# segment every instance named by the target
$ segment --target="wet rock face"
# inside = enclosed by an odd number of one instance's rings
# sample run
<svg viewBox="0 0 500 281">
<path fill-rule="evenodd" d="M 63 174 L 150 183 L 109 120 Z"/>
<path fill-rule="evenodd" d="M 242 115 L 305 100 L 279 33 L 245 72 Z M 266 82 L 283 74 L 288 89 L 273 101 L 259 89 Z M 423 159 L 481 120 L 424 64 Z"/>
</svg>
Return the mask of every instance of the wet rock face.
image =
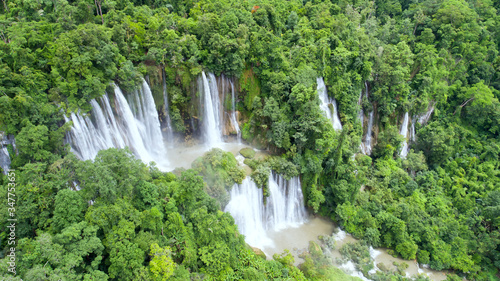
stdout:
<svg viewBox="0 0 500 281">
<path fill-rule="evenodd" d="M 230 117 L 232 113 L 231 111 L 225 111 L 224 125 L 223 130 L 223 135 L 226 136 L 233 135 L 237 135 L 239 131 L 239 128 L 236 128 L 236 124 L 235 124 L 232 122 Z M 239 123 L 239 118 L 240 114 L 239 111 L 235 111 L 235 118 L 238 123 Z"/>
<path fill-rule="evenodd" d="M 255 247 L 251 247 L 252 251 L 258 256 L 264 259 L 266 259 L 267 258 L 264 252 L 260 249 Z"/>
</svg>

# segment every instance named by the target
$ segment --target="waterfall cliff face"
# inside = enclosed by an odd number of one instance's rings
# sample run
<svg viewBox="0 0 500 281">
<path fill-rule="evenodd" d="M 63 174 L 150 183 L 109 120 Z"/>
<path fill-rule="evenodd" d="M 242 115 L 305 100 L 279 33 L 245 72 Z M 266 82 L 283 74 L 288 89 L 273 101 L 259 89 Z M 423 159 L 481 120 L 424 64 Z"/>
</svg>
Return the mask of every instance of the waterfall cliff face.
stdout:
<svg viewBox="0 0 500 281">
<path fill-rule="evenodd" d="M 333 127 L 337 130 L 341 130 L 342 126 L 338 116 L 337 104 L 335 99 L 329 97 L 327 91 L 326 86 L 322 77 L 318 77 L 317 80 L 317 90 L 320 101 L 320 106 L 321 110 L 325 113 L 326 117 L 332 122 Z M 330 108 L 330 104 L 333 107 L 333 113 Z"/>
<path fill-rule="evenodd" d="M 173 144 L 173 130 L 171 122 L 169 107 L 168 95 L 166 81 L 166 77 L 164 69 L 162 72 L 163 78 L 163 94 L 164 106 L 166 126 L 166 142 L 169 144 Z"/>
<path fill-rule="evenodd" d="M 201 131 L 204 143 L 209 147 L 214 147 L 219 145 L 223 140 L 223 136 L 227 136 L 233 134 L 237 135 L 238 141 L 242 140 L 238 119 L 238 113 L 236 109 L 236 92 L 233 80 L 222 75 L 217 77 L 212 73 L 205 74 L 203 71 L 201 75 L 198 79 L 198 87 L 200 94 L 200 109 L 202 121 Z"/>
<path fill-rule="evenodd" d="M 13 136 L 7 136 L 2 132 L 0 132 L 0 166 L 3 171 L 4 174 L 7 175 L 9 168 L 10 170 L 11 161 L 9 153 L 7 147 L 12 144 L 15 150 L 15 140 Z"/>
<path fill-rule="evenodd" d="M 224 210 L 229 213 L 234 217 L 235 221 L 239 228 L 240 233 L 246 236 L 245 240 L 249 244 L 255 247 L 261 248 L 273 246 L 273 242 L 267 236 L 266 231 L 278 231 L 288 227 L 298 226 L 306 221 L 307 215 L 304 205 L 304 200 L 300 184 L 299 178 L 295 177 L 288 181 L 281 176 L 273 173 L 269 178 L 269 196 L 267 199 L 267 204 L 264 204 L 262 190 L 248 177 L 240 184 L 235 184 L 230 194 L 232 198 Z"/>
<path fill-rule="evenodd" d="M 129 147 L 136 157 L 147 163 L 154 161 L 161 167 L 167 164 L 164 159 L 166 155 L 157 112 L 151 92 L 147 83 L 143 81 L 141 88 L 133 93 L 127 100 L 120 89 L 115 84 L 114 91 L 114 110 L 107 94 L 97 100 L 91 100 L 92 109 L 90 115 L 86 115 L 71 113 L 70 117 L 65 117 L 66 122 L 73 121 L 73 126 L 67 136 L 67 140 L 70 144 L 73 152 L 82 160 L 94 159 L 98 152 L 104 149 Z"/>
<path fill-rule="evenodd" d="M 202 73 L 201 79 L 198 83 L 201 90 L 202 98 L 201 97 L 203 113 L 203 124 L 202 129 L 205 143 L 210 147 L 216 146 L 222 142 L 222 135 L 221 131 L 222 129 L 221 106 L 216 78 L 212 73 L 209 73 L 209 77 L 207 77 L 204 71 Z"/>
<path fill-rule="evenodd" d="M 400 157 L 404 159 L 407 156 L 409 148 L 408 143 L 408 139 L 407 141 L 408 135 L 408 130 L 409 114 L 407 111 L 404 116 L 402 126 L 401 125 L 400 135 L 404 137 L 404 141 L 400 152 Z"/>
</svg>

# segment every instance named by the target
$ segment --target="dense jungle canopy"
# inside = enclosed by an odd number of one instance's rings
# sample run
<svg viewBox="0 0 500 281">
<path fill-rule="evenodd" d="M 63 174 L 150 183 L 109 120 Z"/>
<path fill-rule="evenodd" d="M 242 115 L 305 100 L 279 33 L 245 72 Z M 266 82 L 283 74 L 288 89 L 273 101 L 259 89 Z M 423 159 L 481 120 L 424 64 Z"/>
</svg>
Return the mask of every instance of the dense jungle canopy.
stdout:
<svg viewBox="0 0 500 281">
<path fill-rule="evenodd" d="M 191 122 L 196 114 L 196 79 L 205 71 L 237 79 L 237 102 L 243 140 L 256 147 L 268 148 L 273 158 L 245 161 L 253 169 L 252 178 L 265 190 L 270 171 L 301 178 L 308 212 L 329 218 L 367 245 L 389 248 L 393 254 L 441 270 L 450 270 L 449 280 L 498 280 L 500 265 L 500 1 L 483 0 L 377 0 L 373 1 L 243 0 L 1 0 L 0 13 L 0 130 L 15 137 L 15 145 L 7 146 L 15 172 L 16 274 L 8 273 L 10 222 L 2 218 L 0 264 L 2 280 L 306 280 L 349 280 L 340 270 L 326 266 L 313 248 L 301 266 L 295 267 L 291 254 L 276 255 L 272 261 L 262 258 L 244 242 L 230 214 L 222 211 L 223 200 L 213 195 L 242 181 L 245 175 L 232 155 L 215 149 L 188 168 L 166 173 L 135 158 L 129 150 L 103 149 L 93 161 L 77 159 L 64 139 L 72 124 L 63 118 L 73 112 L 90 112 L 90 101 L 112 91 L 112 82 L 128 93 L 136 89 L 147 75 L 154 93 L 161 91 L 162 72 L 169 92 L 170 117 L 175 134 L 186 140 L 197 137 L 198 124 Z M 323 77 L 330 96 L 336 99 L 343 130 L 335 130 L 319 108 L 316 77 Z M 430 121 L 415 124 L 416 135 L 405 158 L 400 157 L 404 139 L 399 132 L 404 113 L 421 117 L 432 108 Z M 359 149 L 366 127 L 359 122 L 359 111 L 375 112 L 374 145 L 371 155 L 363 155 Z M 0 212 L 5 219 L 9 217 L 9 176 L 0 175 Z M 165 102 L 155 94 L 156 108 L 161 111 Z M 377 280 L 407 280 L 395 277 L 379 276 Z"/>
</svg>

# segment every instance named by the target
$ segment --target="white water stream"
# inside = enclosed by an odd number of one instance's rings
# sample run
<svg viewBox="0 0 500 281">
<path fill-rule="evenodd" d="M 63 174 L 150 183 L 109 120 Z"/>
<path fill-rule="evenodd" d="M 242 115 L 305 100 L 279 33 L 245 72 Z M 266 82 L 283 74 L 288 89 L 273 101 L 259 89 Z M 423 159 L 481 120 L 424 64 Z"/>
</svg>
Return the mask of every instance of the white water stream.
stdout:
<svg viewBox="0 0 500 281">
<path fill-rule="evenodd" d="M 298 177 L 286 180 L 281 176 L 273 173 L 269 178 L 268 186 L 269 190 L 269 196 L 267 199 L 267 204 L 264 204 L 264 199 L 262 189 L 257 187 L 251 178 L 247 177 L 241 185 L 235 184 L 231 191 L 231 199 L 224 211 L 231 213 L 241 233 L 246 236 L 246 242 L 251 245 L 263 249 L 274 247 L 274 243 L 268 236 L 267 232 L 272 231 L 277 232 L 289 228 L 297 227 L 302 224 L 307 220 L 307 214 L 305 209 L 301 186 Z"/>
<path fill-rule="evenodd" d="M 166 82 L 166 75 L 164 69 L 162 71 L 163 78 L 162 81 L 163 91 L 164 111 L 165 111 L 166 127 L 166 135 L 165 133 L 166 142 L 170 145 L 168 146 L 173 146 L 173 130 L 170 115 L 169 103 L 168 98 L 168 94 Z"/>
<path fill-rule="evenodd" d="M 237 115 L 235 99 L 235 92 L 234 85 L 231 81 L 230 83 L 231 87 L 231 104 L 232 108 L 230 117 L 231 123 L 236 132 L 237 136 L 238 142 L 241 142 L 241 134 L 239 126 L 237 119 Z"/>
<path fill-rule="evenodd" d="M 320 106 L 321 110 L 325 113 L 326 117 L 331 121 L 334 129 L 338 130 L 342 130 L 342 125 L 338 116 L 337 104 L 335 99 L 328 96 L 327 90 L 326 86 L 322 77 L 317 77 L 317 90 L 320 101 Z M 331 104 L 333 111 L 329 108 Z"/>
<path fill-rule="evenodd" d="M 215 147 L 219 145 L 222 141 L 222 136 L 221 132 L 222 128 L 221 123 L 222 123 L 221 112 L 221 106 L 219 97 L 219 93 L 215 76 L 211 72 L 208 79 L 204 71 L 202 73 L 201 80 L 198 84 L 200 89 L 202 89 L 203 111 L 203 128 L 204 140 L 208 147 Z"/>
<path fill-rule="evenodd" d="M 409 114 L 407 111 L 404 116 L 402 125 L 400 131 L 400 135 L 404 137 L 404 139 L 401 150 L 400 151 L 400 157 L 404 159 L 407 156 L 409 148 L 408 143 L 408 139 L 407 141 L 408 135 L 408 130 Z"/>
<path fill-rule="evenodd" d="M 166 151 L 161 132 L 158 116 L 152 95 L 147 83 L 143 81 L 141 88 L 130 96 L 130 105 L 118 86 L 114 86 L 114 110 L 110 104 L 110 100 L 107 94 L 100 98 L 100 103 L 95 100 L 91 100 L 92 110 L 90 115 L 86 115 L 71 113 L 69 118 L 65 116 L 66 122 L 72 121 L 73 126 L 67 137 L 67 141 L 71 144 L 72 150 L 80 159 L 85 160 L 94 159 L 100 150 L 111 148 L 123 148 L 127 145 L 134 154 L 145 163 L 155 161 L 159 168 L 167 169 L 168 163 L 165 159 Z"/>
<path fill-rule="evenodd" d="M 368 122 L 366 136 L 365 134 L 364 140 L 360 145 L 360 149 L 362 153 L 366 155 L 370 155 L 372 150 L 372 132 L 374 117 L 374 107 L 372 103 L 372 110 L 369 112 L 368 117 Z M 360 108 L 359 118 L 361 121 L 362 126 L 364 126 L 364 112 L 362 108 Z M 365 82 L 365 96 L 368 97 L 368 85 L 366 81 Z M 361 93 L 360 96 L 358 103 L 361 107 L 362 100 L 363 95 Z"/>
<path fill-rule="evenodd" d="M 10 136 L 6 136 L 3 132 L 0 132 L 0 166 L 2 169 L 4 174 L 7 175 L 9 169 L 11 164 L 11 161 L 9 153 L 7 147 L 12 144 L 15 150 L 15 141 L 14 137 Z"/>
</svg>

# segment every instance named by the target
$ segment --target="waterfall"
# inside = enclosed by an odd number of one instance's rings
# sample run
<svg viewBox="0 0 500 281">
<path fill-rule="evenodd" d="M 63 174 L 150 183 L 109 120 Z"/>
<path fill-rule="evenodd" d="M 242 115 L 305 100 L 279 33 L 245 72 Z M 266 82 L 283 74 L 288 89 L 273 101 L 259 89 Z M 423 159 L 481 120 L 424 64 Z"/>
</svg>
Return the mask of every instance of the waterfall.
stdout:
<svg viewBox="0 0 500 281">
<path fill-rule="evenodd" d="M 245 235 L 246 242 L 251 245 L 259 248 L 263 248 L 267 246 L 272 246 L 273 242 L 267 236 L 265 232 L 265 221 L 263 220 L 265 212 L 265 207 L 263 203 L 263 193 L 261 188 L 258 188 L 251 178 L 248 177 L 243 180 L 242 184 L 235 184 L 230 193 L 231 200 L 225 208 L 225 212 L 229 212 L 233 216 L 241 234 Z"/>
<path fill-rule="evenodd" d="M 123 138 L 121 131 L 119 130 L 119 126 L 113 113 L 108 96 L 106 93 L 101 99 L 105 113 L 106 117 L 106 124 L 108 124 L 108 128 L 112 131 L 110 133 L 113 138 L 113 142 L 114 146 L 112 147 L 120 148 L 124 148 L 126 145 L 125 141 Z M 92 110 L 99 109 L 98 105 L 94 109 Z M 103 127 L 101 128 L 105 128 L 107 127 Z"/>
<path fill-rule="evenodd" d="M 369 114 L 367 131 L 363 145 L 363 153 L 366 155 L 370 155 L 371 153 L 372 148 L 371 145 L 372 131 L 374 115 L 374 109 L 372 104 L 372 110 Z"/>
<path fill-rule="evenodd" d="M 408 140 L 407 142 L 408 130 L 409 114 L 407 111 L 404 116 L 404 117 L 400 132 L 400 135 L 404 137 L 404 140 L 403 145 L 400 152 L 400 157 L 404 159 L 407 156 L 408 152 Z"/>
<path fill-rule="evenodd" d="M 326 117 L 331 121 L 335 130 L 341 130 L 342 126 L 338 116 L 337 104 L 335 99 L 328 96 L 327 90 L 322 77 L 317 77 L 317 90 L 319 98 L 321 103 L 320 106 L 321 110 L 325 113 Z M 333 113 L 330 108 L 330 104 L 332 105 Z"/>
<path fill-rule="evenodd" d="M 370 155 L 371 154 L 372 146 L 371 141 L 372 135 L 372 131 L 374 116 L 374 107 L 372 103 L 372 109 L 368 115 L 368 124 L 364 142 L 363 141 L 360 145 L 360 149 L 362 153 L 366 155 Z M 364 123 L 363 125 L 364 118 L 364 113 L 362 107 L 361 108 L 359 118 L 363 127 Z M 367 98 L 368 96 L 368 85 L 366 81 L 365 82 L 365 94 Z M 362 94 L 360 94 L 360 97 L 357 104 L 361 105 L 362 101 Z"/>
<path fill-rule="evenodd" d="M 110 148 L 105 146 L 106 144 L 103 137 L 101 132 L 96 130 L 93 124 L 88 116 L 84 117 L 78 112 L 79 114 L 71 113 L 70 118 L 65 116 L 66 122 L 72 121 L 73 125 L 69 134 L 69 142 L 71 143 L 72 149 L 75 154 L 79 158 L 83 160 L 93 159 L 97 154 L 99 150 Z"/>
<path fill-rule="evenodd" d="M 8 145 L 13 145 L 13 146 L 15 150 L 15 140 L 13 136 L 7 136 L 2 132 L 0 132 L 0 166 L 3 171 L 3 172 L 6 176 L 10 168 L 11 162 L 10 156 L 8 150 Z"/>
<path fill-rule="evenodd" d="M 100 150 L 111 148 L 123 148 L 127 145 L 135 155 L 145 163 L 154 161 L 162 167 L 167 164 L 165 158 L 166 154 L 157 113 L 152 94 L 147 84 L 144 80 L 140 90 L 134 92 L 129 103 L 118 86 L 114 85 L 114 93 L 115 111 L 111 106 L 107 93 L 98 100 L 93 99 L 89 102 L 92 106 L 91 114 L 84 116 L 80 113 L 71 113 L 69 118 L 65 116 L 66 122 L 72 121 L 73 125 L 67 136 L 67 140 L 70 144 L 73 152 L 82 160 L 94 159 Z"/>
<path fill-rule="evenodd" d="M 128 141 L 128 145 L 135 153 L 139 157 L 143 160 L 143 162 L 149 163 L 152 159 L 148 152 L 141 136 L 140 131 L 144 134 L 146 130 L 144 125 L 138 123 L 132 112 L 131 108 L 128 103 L 121 90 L 117 87 L 115 87 L 115 98 L 116 106 L 119 118 L 123 121 L 124 127 L 124 132 Z M 142 110 L 136 114 L 142 115 Z"/>
<path fill-rule="evenodd" d="M 173 132 L 170 115 L 168 97 L 166 81 L 166 75 L 164 70 L 164 68 L 162 72 L 163 78 L 163 92 L 164 108 L 166 119 L 166 140 L 168 144 L 173 144 Z"/>
<path fill-rule="evenodd" d="M 299 178 L 295 177 L 290 180 L 285 180 L 282 176 L 272 173 L 269 178 L 269 196 L 264 206 L 262 189 L 258 188 L 256 184 L 248 177 L 240 184 L 235 184 L 230 194 L 231 200 L 225 208 L 225 212 L 229 212 L 233 216 L 241 234 L 245 235 L 247 243 L 255 247 L 261 248 L 273 246 L 273 242 L 267 236 L 266 231 L 279 231 L 289 227 L 295 227 L 305 222 L 307 218 L 307 214 L 304 205 L 302 191 Z"/>
<path fill-rule="evenodd" d="M 231 90 L 231 103 L 232 107 L 231 116 L 230 121 L 231 119 L 231 123 L 237 134 L 238 142 L 241 142 L 241 134 L 238 122 L 237 121 L 236 109 L 235 102 L 235 95 L 234 86 L 232 82 L 230 82 Z"/>
<path fill-rule="evenodd" d="M 139 122 L 134 122 L 137 124 L 137 128 L 142 131 L 140 136 L 142 137 L 144 146 L 148 148 L 146 150 L 152 155 L 166 155 L 160 123 L 152 93 L 148 85 L 144 79 L 142 82 L 142 86 L 134 95 L 138 103 L 135 104 L 137 110 L 133 112 L 135 113 L 134 116 Z"/>
<path fill-rule="evenodd" d="M 422 124 L 422 125 L 426 124 L 429 120 L 435 108 L 433 103 L 432 101 L 428 108 L 427 112 L 418 118 L 418 123 Z"/>
<path fill-rule="evenodd" d="M 415 143 L 416 141 L 416 137 L 415 124 L 417 120 L 417 118 L 419 117 L 415 116 L 412 118 L 411 125 L 410 134 L 410 138 L 411 142 Z"/>
<path fill-rule="evenodd" d="M 10 167 L 11 162 L 10 160 L 10 156 L 7 147 L 3 142 L 1 145 L 0 154 L 0 166 L 4 174 L 7 175 L 8 171 Z"/>
<path fill-rule="evenodd" d="M 201 85 L 203 90 L 202 93 L 203 97 L 202 101 L 203 105 L 203 130 L 206 144 L 210 147 L 216 146 L 217 144 L 221 143 L 221 131 L 222 127 L 221 125 L 220 106 L 219 91 L 218 91 L 216 79 L 213 73 L 209 73 L 209 80 L 204 71 L 202 73 L 202 81 Z"/>
<path fill-rule="evenodd" d="M 266 209 L 268 229 L 272 229 L 277 231 L 292 226 L 296 226 L 303 223 L 307 216 L 303 201 L 304 201 L 299 178 L 295 177 L 288 181 L 284 179 L 281 175 L 277 175 L 273 173 L 269 178 L 269 182 L 268 186 L 270 195 L 267 202 Z"/>
</svg>

